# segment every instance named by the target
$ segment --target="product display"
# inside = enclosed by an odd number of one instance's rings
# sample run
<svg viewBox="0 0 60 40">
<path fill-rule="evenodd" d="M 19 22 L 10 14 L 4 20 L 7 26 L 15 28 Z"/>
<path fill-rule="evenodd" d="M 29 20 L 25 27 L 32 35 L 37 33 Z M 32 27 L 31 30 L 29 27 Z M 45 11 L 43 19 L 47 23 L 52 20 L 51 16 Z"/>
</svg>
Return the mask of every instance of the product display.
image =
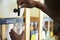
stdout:
<svg viewBox="0 0 60 40">
<path fill-rule="evenodd" d="M 23 30 L 24 32 L 25 27 L 24 23 L 23 18 L 0 18 L 0 29 L 1 27 L 0 32 L 0 39 L 5 40 L 6 39 L 7 40 L 11 40 L 9 33 L 13 27 L 14 29 L 14 31 L 18 34 L 22 34 Z"/>
<path fill-rule="evenodd" d="M 31 22 L 30 27 L 30 39 L 33 40 L 38 40 L 38 23 L 36 22 Z"/>
</svg>

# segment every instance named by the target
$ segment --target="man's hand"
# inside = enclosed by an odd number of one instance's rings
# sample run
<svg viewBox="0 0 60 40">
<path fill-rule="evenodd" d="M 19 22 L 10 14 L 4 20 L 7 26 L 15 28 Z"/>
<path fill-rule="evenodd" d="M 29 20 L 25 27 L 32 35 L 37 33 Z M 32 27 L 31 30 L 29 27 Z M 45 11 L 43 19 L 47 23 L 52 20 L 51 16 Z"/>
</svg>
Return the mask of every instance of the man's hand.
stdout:
<svg viewBox="0 0 60 40">
<path fill-rule="evenodd" d="M 21 7 L 26 7 L 31 8 L 35 7 L 35 1 L 31 0 L 17 0 L 17 4 L 23 6 Z"/>
<path fill-rule="evenodd" d="M 10 33 L 9 32 L 11 39 L 12 40 L 20 40 L 20 35 L 19 35 L 16 33 L 15 33 L 13 29 L 12 29 Z"/>
</svg>

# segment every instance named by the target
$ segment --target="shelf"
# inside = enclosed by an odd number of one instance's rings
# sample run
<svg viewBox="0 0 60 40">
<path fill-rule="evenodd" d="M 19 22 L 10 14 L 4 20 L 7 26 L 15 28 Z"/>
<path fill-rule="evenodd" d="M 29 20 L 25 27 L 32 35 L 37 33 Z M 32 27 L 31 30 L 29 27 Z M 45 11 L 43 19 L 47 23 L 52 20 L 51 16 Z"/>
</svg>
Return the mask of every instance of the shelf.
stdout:
<svg viewBox="0 0 60 40">
<path fill-rule="evenodd" d="M 7 24 L 18 23 L 23 23 L 23 18 L 0 18 L 0 24 Z"/>
<path fill-rule="evenodd" d="M 35 21 L 39 22 L 39 17 L 30 17 L 30 21 L 34 21 L 35 23 Z"/>
</svg>

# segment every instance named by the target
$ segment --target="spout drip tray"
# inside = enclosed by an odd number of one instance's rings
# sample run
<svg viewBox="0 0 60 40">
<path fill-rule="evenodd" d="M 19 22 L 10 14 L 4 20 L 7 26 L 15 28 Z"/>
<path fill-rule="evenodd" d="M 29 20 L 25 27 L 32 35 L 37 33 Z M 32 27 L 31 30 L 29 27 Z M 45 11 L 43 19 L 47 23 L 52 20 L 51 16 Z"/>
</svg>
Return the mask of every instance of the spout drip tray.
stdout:
<svg viewBox="0 0 60 40">
<path fill-rule="evenodd" d="M 23 23 L 23 18 L 0 18 L 0 24 L 10 24 L 19 23 Z"/>
</svg>

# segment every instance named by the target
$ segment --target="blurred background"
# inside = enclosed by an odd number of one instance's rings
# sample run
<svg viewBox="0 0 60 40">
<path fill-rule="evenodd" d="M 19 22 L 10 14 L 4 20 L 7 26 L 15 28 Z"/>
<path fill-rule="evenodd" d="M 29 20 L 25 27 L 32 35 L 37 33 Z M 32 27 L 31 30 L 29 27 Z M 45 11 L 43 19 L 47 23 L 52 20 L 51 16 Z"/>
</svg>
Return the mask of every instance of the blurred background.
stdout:
<svg viewBox="0 0 60 40">
<path fill-rule="evenodd" d="M 0 0 L 0 40 L 11 40 L 9 33 L 13 27 L 16 33 L 21 35 L 21 37 L 25 37 L 24 38 L 20 40 L 56 40 L 56 37 L 53 33 L 54 25 L 54 20 L 52 19 L 46 14 L 40 10 L 36 8 L 30 8 L 32 9 L 25 8 L 21 8 L 20 11 L 20 16 L 18 16 L 16 12 L 15 14 L 13 11 L 14 8 L 17 8 L 17 2 L 16 4 L 17 0 Z M 34 0 L 37 1 L 41 1 L 39 2 L 44 3 L 44 0 Z M 22 36 L 23 33 L 24 35 Z M 23 32 L 23 31 L 24 31 L 25 32 Z"/>
</svg>

